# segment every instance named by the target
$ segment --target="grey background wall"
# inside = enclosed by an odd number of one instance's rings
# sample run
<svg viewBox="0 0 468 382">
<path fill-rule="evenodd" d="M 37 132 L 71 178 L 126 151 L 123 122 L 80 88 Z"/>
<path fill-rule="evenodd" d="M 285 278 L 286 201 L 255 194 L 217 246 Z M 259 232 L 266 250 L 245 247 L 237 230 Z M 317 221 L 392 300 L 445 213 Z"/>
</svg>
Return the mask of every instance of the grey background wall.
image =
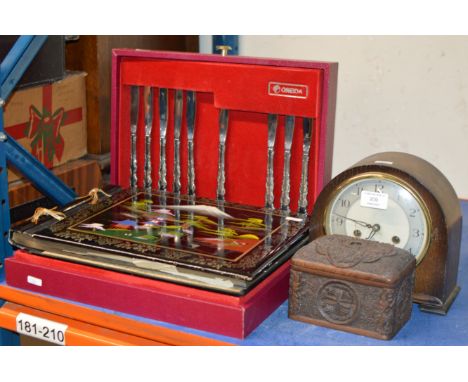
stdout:
<svg viewBox="0 0 468 382">
<path fill-rule="evenodd" d="M 240 55 L 330 61 L 339 61 L 338 95 L 333 160 L 333 176 L 366 156 L 381 151 L 405 151 L 419 156 L 429 161 L 445 174 L 454 187 L 459 197 L 468 198 L 468 37 L 461 36 L 240 36 Z M 208 53 L 211 48 L 211 36 L 201 36 L 200 50 Z"/>
</svg>

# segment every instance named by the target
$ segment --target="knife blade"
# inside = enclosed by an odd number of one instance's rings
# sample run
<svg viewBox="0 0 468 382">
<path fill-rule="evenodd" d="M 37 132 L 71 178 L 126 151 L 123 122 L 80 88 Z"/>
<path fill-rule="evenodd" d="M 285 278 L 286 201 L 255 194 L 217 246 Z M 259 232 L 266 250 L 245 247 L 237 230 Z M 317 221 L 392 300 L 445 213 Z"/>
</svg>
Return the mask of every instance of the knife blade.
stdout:
<svg viewBox="0 0 468 382">
<path fill-rule="evenodd" d="M 164 191 L 167 189 L 166 172 L 166 138 L 168 119 L 168 90 L 163 88 L 159 90 L 159 100 L 160 134 L 160 152 L 159 175 L 159 190 Z"/>
<path fill-rule="evenodd" d="M 311 142 L 312 135 L 313 129 L 313 120 L 310 118 L 303 118 L 303 145 L 302 166 L 301 175 L 300 192 L 298 206 L 298 214 L 306 214 L 308 201 L 307 202 L 308 188 L 308 177 L 309 161 Z"/>
<path fill-rule="evenodd" d="M 284 159 L 283 178 L 282 188 L 281 205 L 281 209 L 284 211 L 289 211 L 290 199 L 290 169 L 291 149 L 293 138 L 294 131 L 295 117 L 293 116 L 286 116 L 285 129 Z"/>
<path fill-rule="evenodd" d="M 174 173 L 173 186 L 173 193 L 180 193 L 181 187 L 180 174 L 180 135 L 182 122 L 183 100 L 183 91 L 179 89 L 175 91 L 174 128 L 174 168 L 173 175 Z"/>
<path fill-rule="evenodd" d="M 187 129 L 188 151 L 188 195 L 193 196 L 195 195 L 195 179 L 194 156 L 194 136 L 195 126 L 196 104 L 196 93 L 193 91 L 187 91 L 186 98 L 187 96 L 187 104 L 186 117 Z"/>
<path fill-rule="evenodd" d="M 265 208 L 270 209 L 274 209 L 274 171 L 273 167 L 274 163 L 274 147 L 275 143 L 277 126 L 278 116 L 270 114 L 268 116 L 268 140 L 267 147 L 268 145 L 267 164 L 266 192 L 265 197 Z"/>
<path fill-rule="evenodd" d="M 152 178 L 151 155 L 151 138 L 153 119 L 153 87 L 144 87 L 144 98 L 145 120 L 145 160 L 144 173 L 145 177 L 144 186 L 145 188 L 150 190 L 152 185 Z"/>
<path fill-rule="evenodd" d="M 217 199 L 223 201 L 225 197 L 225 154 L 226 142 L 228 127 L 228 109 L 221 109 L 219 113 L 219 138 L 218 161 L 218 166 L 217 189 Z"/>
<path fill-rule="evenodd" d="M 133 188 L 137 187 L 137 166 L 136 147 L 138 119 L 139 99 L 139 86 L 131 86 L 130 103 L 130 121 L 131 143 L 130 171 L 130 186 Z"/>
</svg>

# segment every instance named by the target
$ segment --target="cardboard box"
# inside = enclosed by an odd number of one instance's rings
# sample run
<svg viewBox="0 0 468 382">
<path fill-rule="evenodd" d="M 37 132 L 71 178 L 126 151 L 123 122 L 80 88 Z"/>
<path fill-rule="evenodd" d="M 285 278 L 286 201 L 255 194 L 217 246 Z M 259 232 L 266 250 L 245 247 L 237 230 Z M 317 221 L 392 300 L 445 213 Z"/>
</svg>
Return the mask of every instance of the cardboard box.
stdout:
<svg viewBox="0 0 468 382">
<path fill-rule="evenodd" d="M 49 169 L 86 155 L 87 150 L 86 121 L 86 101 L 85 80 L 86 72 L 74 72 L 68 74 L 64 79 L 53 83 L 19 90 L 13 93 L 5 107 L 4 119 L 5 129 L 7 133 L 30 152 Z M 19 179 L 23 176 L 15 169 L 10 169 L 8 176 L 9 182 Z"/>
</svg>

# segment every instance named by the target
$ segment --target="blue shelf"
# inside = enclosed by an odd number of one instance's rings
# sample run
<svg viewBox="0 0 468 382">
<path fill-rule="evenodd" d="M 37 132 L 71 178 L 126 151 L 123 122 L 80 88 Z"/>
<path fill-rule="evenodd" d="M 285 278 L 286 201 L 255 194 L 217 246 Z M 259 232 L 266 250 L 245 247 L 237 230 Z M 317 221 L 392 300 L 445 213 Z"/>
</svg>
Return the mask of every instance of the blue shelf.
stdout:
<svg viewBox="0 0 468 382">
<path fill-rule="evenodd" d="M 26 70 L 47 39 L 47 36 L 20 36 L 7 55 L 0 64 L 0 204 L 0 281 L 4 279 L 4 259 L 12 255 L 12 249 L 8 241 L 8 232 L 10 225 L 10 215 L 8 193 L 7 161 L 12 164 L 45 195 L 57 204 L 62 206 L 73 201 L 77 195 L 59 179 L 54 176 L 48 169 L 6 133 L 4 129 L 4 107 L 9 97 Z"/>
</svg>

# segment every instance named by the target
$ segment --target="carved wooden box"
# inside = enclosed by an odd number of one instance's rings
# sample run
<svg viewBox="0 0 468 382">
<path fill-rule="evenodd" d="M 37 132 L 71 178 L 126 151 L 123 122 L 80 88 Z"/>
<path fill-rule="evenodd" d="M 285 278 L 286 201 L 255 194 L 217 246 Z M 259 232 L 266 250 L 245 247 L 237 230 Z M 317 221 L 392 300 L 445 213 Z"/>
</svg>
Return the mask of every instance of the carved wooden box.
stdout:
<svg viewBox="0 0 468 382">
<path fill-rule="evenodd" d="M 390 245 L 339 235 L 331 235 L 318 238 L 298 251 L 292 259 L 289 299 L 289 318 L 331 328 L 381 339 L 391 339 L 410 318 L 412 307 L 412 293 L 415 265 L 415 259 L 408 252 Z"/>
</svg>

